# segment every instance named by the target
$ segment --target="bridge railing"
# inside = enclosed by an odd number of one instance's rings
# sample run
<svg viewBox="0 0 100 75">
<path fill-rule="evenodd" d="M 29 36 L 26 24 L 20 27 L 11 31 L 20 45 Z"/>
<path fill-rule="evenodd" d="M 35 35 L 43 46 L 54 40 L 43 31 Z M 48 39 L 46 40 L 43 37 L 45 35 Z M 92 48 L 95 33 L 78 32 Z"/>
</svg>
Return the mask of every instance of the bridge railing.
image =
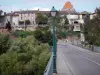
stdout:
<svg viewBox="0 0 100 75">
<path fill-rule="evenodd" d="M 48 63 L 44 72 L 44 75 L 53 75 L 53 56 L 52 54 Z"/>
</svg>

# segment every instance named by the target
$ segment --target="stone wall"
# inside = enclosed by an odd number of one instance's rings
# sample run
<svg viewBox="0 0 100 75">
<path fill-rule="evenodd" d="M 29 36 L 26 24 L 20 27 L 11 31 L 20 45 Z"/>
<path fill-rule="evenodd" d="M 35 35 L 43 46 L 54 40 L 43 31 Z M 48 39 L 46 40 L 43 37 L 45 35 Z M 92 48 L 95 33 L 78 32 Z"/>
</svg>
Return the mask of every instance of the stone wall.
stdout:
<svg viewBox="0 0 100 75">
<path fill-rule="evenodd" d="M 98 46 L 94 46 L 94 51 L 96 52 L 100 52 L 100 47 Z"/>
</svg>

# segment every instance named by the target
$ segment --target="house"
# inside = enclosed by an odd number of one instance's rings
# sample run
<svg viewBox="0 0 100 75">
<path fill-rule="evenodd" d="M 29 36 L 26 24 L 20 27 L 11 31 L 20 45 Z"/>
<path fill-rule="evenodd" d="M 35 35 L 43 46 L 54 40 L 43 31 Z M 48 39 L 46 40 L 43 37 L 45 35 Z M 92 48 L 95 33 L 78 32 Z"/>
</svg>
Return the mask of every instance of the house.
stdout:
<svg viewBox="0 0 100 75">
<path fill-rule="evenodd" d="M 21 28 L 19 27 L 24 28 L 25 26 L 25 21 L 28 21 L 28 27 L 32 27 L 35 28 L 39 25 L 36 24 L 36 17 L 38 12 L 39 12 L 45 15 L 50 15 L 50 11 L 39 11 L 39 9 L 37 10 L 24 10 L 14 11 L 6 14 L 5 25 L 7 21 L 10 21 L 12 25 L 13 28 Z M 76 12 L 76 11 L 72 4 L 70 3 L 72 2 L 66 2 L 64 6 L 61 11 L 58 11 L 59 15 L 62 16 L 66 15 L 66 17 L 67 17 L 69 21 L 69 25 L 71 25 L 68 27 L 73 27 L 74 28 L 73 31 L 80 31 L 80 25 L 84 24 L 84 16 L 85 18 L 86 14 L 89 14 L 90 15 L 90 19 L 92 19 L 94 14 L 86 12 L 86 11 L 80 13 Z"/>
<path fill-rule="evenodd" d="M 4 28 L 5 26 L 5 16 L 3 11 L 1 9 L 0 12 L 0 28 Z"/>
<path fill-rule="evenodd" d="M 30 21 L 28 23 L 30 24 L 28 26 L 34 27 L 36 24 L 35 17 L 36 19 L 36 12 L 38 11 L 33 10 L 35 11 L 31 10 L 25 10 L 27 11 L 23 10 L 19 10 L 21 11 L 16 11 L 9 13 L 6 14 L 6 18 L 5 22 L 11 21 L 10 22 L 12 26 L 15 30 L 19 28 L 24 28 L 25 26 L 25 22 L 28 21 Z"/>
<path fill-rule="evenodd" d="M 73 31 L 80 31 L 80 27 L 82 26 L 79 26 L 84 24 L 85 15 L 86 16 L 88 14 L 90 18 L 90 19 L 94 19 L 93 18 L 95 14 L 96 13 L 92 13 L 85 11 L 84 11 L 80 13 L 76 12 L 76 11 L 72 4 L 70 3 L 72 2 L 66 2 L 64 6 L 65 7 L 63 7 L 61 12 L 66 12 L 68 14 L 63 14 L 61 15 L 66 15 L 67 19 L 68 17 L 69 23 L 69 27 L 73 27 Z"/>
</svg>

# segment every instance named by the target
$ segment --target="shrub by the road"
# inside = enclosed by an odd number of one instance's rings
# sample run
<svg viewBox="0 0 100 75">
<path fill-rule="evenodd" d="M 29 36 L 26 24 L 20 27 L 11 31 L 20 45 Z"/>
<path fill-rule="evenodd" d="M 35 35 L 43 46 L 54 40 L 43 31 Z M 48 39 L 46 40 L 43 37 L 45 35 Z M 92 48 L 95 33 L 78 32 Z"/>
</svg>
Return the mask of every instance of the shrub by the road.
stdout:
<svg viewBox="0 0 100 75">
<path fill-rule="evenodd" d="M 34 32 L 34 37 L 39 41 L 43 43 L 48 43 L 51 47 L 53 45 L 52 42 L 52 35 L 50 29 L 49 31 L 49 27 L 43 27 L 45 28 L 40 28 L 35 31 Z"/>
<path fill-rule="evenodd" d="M 0 34 L 0 54 L 4 53 L 9 49 L 11 44 L 11 40 L 9 35 Z"/>
<path fill-rule="evenodd" d="M 11 46 L 10 47 L 7 51 L 7 52 L 0 55 L 0 75 L 43 75 L 45 68 L 49 59 L 51 54 L 50 53 L 48 50 L 49 49 L 49 45 L 48 44 L 44 44 L 37 41 L 33 36 L 31 36 L 24 38 L 20 38 L 16 40 L 13 41 Z M 7 47 L 8 49 L 8 46 Z"/>
</svg>

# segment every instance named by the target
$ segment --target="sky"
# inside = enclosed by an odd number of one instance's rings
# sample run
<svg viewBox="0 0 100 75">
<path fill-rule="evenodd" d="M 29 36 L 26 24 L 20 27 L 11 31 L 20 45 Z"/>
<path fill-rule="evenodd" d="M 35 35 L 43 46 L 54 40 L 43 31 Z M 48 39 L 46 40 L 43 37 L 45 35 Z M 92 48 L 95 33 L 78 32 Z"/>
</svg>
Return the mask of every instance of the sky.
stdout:
<svg viewBox="0 0 100 75">
<path fill-rule="evenodd" d="M 17 11 L 21 9 L 24 10 L 28 10 L 26 9 L 31 10 L 37 10 L 39 7 L 40 10 L 47 11 L 51 10 L 52 6 L 56 6 L 54 7 L 58 10 L 61 10 L 66 2 L 69 1 L 73 4 L 74 7 L 77 12 L 87 11 L 90 12 L 95 12 L 93 11 L 97 8 L 95 7 L 100 7 L 100 0 L 0 0 L 0 6 L 1 4 L 0 9 L 1 9 L 6 12 L 15 11 Z"/>
</svg>

